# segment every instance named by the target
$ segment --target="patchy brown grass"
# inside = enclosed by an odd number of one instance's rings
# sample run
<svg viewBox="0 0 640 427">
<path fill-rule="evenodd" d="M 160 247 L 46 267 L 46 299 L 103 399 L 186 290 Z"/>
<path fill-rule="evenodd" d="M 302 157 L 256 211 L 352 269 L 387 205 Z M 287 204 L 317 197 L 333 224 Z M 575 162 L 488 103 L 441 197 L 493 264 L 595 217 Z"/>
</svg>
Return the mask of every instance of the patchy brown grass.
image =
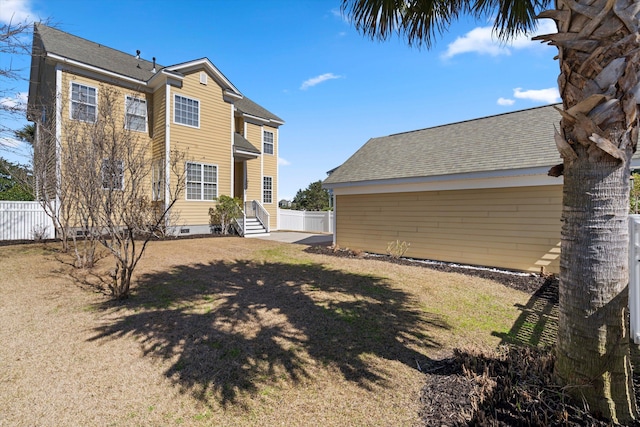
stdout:
<svg viewBox="0 0 640 427">
<path fill-rule="evenodd" d="M 74 271 L 51 244 L 0 247 L 0 266 L 0 426 L 65 425 L 183 425 L 408 426 L 420 424 L 421 392 L 426 379 L 420 368 L 452 353 L 453 348 L 472 345 L 481 349 L 494 349 L 509 332 L 531 295 L 501 285 L 492 280 L 369 259 L 348 259 L 304 252 L 305 246 L 234 237 L 153 242 L 138 269 L 133 297 L 118 304 L 99 291 L 112 264 L 105 257 L 93 271 Z"/>
</svg>

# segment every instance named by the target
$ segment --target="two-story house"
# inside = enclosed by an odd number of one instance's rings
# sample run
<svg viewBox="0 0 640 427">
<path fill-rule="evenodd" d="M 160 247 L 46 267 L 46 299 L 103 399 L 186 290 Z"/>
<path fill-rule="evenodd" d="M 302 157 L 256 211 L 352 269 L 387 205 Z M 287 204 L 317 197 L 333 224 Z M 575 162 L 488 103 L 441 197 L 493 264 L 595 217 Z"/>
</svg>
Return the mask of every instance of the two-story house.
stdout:
<svg viewBox="0 0 640 427">
<path fill-rule="evenodd" d="M 280 118 L 244 96 L 209 59 L 203 58 L 168 66 L 142 59 L 140 53 L 128 54 L 42 24 L 35 24 L 29 93 L 28 116 L 38 127 L 45 123 L 54 129 L 58 141 L 64 141 L 65 121 L 96 121 L 101 98 L 107 91 L 118 94 L 115 111 L 121 111 L 126 130 L 142 138 L 153 161 L 153 173 L 149 173 L 149 198 L 162 203 L 162 198 L 171 185 L 170 155 L 176 148 L 188 153 L 182 167 L 186 179 L 184 192 L 172 208 L 179 213 L 178 234 L 198 234 L 210 232 L 208 210 L 215 205 L 215 199 L 224 194 L 242 199 L 247 221 L 259 222 L 264 233 L 277 227 L 278 150 Z M 63 143 L 56 153 L 58 165 L 65 149 Z M 57 180 L 72 179 L 59 171 Z"/>
</svg>

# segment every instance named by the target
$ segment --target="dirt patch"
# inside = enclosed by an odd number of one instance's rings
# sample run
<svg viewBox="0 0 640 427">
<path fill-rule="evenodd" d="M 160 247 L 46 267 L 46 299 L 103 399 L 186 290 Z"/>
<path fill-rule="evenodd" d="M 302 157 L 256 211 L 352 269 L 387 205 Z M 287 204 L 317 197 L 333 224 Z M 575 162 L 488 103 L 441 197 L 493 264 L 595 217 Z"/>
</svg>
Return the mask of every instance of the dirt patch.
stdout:
<svg viewBox="0 0 640 427">
<path fill-rule="evenodd" d="M 608 422 L 595 418 L 581 407 L 573 403 L 555 383 L 553 376 L 554 356 L 549 349 L 542 350 L 523 347 L 506 347 L 495 353 L 455 350 L 453 357 L 434 362 L 427 369 L 427 377 L 421 398 L 423 405 L 421 415 L 424 426 L 517 426 L 566 426 L 570 427 L 593 426 L 611 426 Z"/>
</svg>

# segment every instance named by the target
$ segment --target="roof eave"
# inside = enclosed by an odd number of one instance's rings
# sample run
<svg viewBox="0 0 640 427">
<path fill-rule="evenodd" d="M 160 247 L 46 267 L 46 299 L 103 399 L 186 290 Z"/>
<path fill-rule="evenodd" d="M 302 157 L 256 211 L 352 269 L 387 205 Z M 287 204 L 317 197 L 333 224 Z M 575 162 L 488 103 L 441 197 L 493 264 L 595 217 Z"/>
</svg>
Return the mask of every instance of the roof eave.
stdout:
<svg viewBox="0 0 640 427">
<path fill-rule="evenodd" d="M 139 85 L 148 86 L 146 81 L 137 79 L 97 67 L 50 52 L 46 52 L 46 57 L 51 59 L 57 62 L 67 64 L 82 69 L 103 75 L 119 79 L 120 80 Z"/>
<path fill-rule="evenodd" d="M 562 184 L 562 180 L 547 176 L 550 166 L 545 166 L 528 168 L 453 174 L 445 175 L 358 181 L 331 182 L 332 174 L 323 183 L 323 187 L 334 190 L 338 194 L 355 194 L 377 192 L 431 191 L 463 189 L 509 187 Z"/>
<path fill-rule="evenodd" d="M 242 97 L 241 93 L 211 61 L 207 57 L 166 67 L 167 70 L 172 71 L 179 71 L 183 73 L 203 68 L 207 69 L 218 83 L 226 90 Z"/>
</svg>

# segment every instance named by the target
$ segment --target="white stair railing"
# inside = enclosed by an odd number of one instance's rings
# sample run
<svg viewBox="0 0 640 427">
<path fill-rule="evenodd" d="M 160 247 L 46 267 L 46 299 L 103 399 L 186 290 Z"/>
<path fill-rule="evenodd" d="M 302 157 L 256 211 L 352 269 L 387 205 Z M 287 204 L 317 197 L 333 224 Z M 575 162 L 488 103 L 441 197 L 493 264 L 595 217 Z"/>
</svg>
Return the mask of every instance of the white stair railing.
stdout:
<svg viewBox="0 0 640 427">
<path fill-rule="evenodd" d="M 264 208 L 260 202 L 253 200 L 252 203 L 252 209 L 254 210 L 256 218 L 258 219 L 268 234 L 270 232 L 269 225 L 270 219 L 270 215 L 268 211 Z"/>
</svg>

